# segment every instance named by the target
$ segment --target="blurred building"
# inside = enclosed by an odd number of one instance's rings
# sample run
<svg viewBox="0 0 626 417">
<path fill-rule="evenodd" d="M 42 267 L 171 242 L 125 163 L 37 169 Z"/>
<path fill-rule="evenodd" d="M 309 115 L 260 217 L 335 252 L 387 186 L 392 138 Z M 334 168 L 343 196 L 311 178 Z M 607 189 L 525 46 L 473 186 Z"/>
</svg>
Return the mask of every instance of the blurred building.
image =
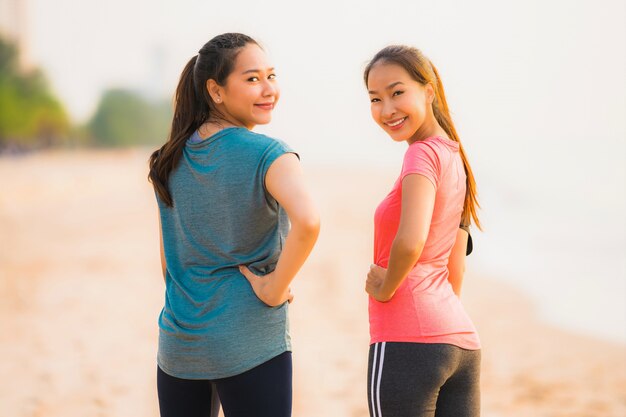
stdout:
<svg viewBox="0 0 626 417">
<path fill-rule="evenodd" d="M 26 70 L 32 68 L 33 64 L 29 36 L 29 0 L 0 0 L 0 36 L 16 44 L 18 50 L 20 67 Z"/>
</svg>

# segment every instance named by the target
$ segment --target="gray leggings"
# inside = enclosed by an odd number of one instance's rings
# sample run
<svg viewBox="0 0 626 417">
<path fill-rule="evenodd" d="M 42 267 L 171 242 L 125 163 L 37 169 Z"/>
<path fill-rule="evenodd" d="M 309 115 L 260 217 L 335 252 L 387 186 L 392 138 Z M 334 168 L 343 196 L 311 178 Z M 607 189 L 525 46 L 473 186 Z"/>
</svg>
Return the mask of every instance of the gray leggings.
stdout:
<svg viewBox="0 0 626 417">
<path fill-rule="evenodd" d="M 480 389 L 479 385 L 481 350 L 467 350 L 448 344 L 436 344 L 393 342 L 382 342 L 370 345 L 368 368 L 368 400 L 370 417 L 478 417 L 480 413 Z"/>
</svg>

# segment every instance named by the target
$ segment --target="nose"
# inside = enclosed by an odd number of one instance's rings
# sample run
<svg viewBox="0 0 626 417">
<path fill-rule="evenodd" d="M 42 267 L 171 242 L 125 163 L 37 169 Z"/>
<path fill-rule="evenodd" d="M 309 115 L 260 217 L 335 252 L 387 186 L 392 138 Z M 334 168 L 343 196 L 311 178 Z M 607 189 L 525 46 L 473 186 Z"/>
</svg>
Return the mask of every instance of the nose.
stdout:
<svg viewBox="0 0 626 417">
<path fill-rule="evenodd" d="M 269 97 L 277 95 L 278 87 L 275 80 L 265 80 L 263 86 L 263 92 L 262 92 L 264 97 Z"/>
<path fill-rule="evenodd" d="M 382 107 L 381 114 L 382 118 L 386 120 L 392 118 L 396 111 L 391 100 L 386 100 L 382 102 Z"/>
</svg>

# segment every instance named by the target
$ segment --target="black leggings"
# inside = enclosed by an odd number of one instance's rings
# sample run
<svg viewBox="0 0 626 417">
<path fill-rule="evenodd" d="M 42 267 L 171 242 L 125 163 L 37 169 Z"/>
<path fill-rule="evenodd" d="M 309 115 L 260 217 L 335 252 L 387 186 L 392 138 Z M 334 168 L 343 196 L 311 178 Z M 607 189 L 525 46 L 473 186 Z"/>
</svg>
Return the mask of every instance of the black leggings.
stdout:
<svg viewBox="0 0 626 417">
<path fill-rule="evenodd" d="M 448 344 L 438 344 L 386 342 L 370 345 L 368 371 L 368 404 L 371 417 L 476 417 L 480 415 L 480 392 L 479 383 L 481 350 L 467 350 Z"/>
<path fill-rule="evenodd" d="M 208 380 L 190 380 L 177 378 L 169 375 L 157 367 L 157 385 L 161 417 L 217 417 L 220 401 L 224 410 L 225 417 L 290 417 L 292 405 L 292 361 L 291 352 L 284 352 L 276 357 L 250 370 L 238 375 L 222 379 Z"/>
</svg>

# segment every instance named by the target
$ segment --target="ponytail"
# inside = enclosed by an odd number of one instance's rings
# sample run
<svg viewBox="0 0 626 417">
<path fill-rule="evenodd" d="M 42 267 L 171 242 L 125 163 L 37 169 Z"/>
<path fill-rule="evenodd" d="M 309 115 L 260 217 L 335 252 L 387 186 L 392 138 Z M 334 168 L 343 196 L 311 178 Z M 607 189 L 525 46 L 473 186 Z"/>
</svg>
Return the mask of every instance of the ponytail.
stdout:
<svg viewBox="0 0 626 417">
<path fill-rule="evenodd" d="M 152 154 L 149 161 L 150 170 L 149 177 L 160 199 L 169 207 L 173 206 L 172 196 L 168 188 L 168 179 L 171 172 L 176 166 L 181 157 L 186 141 L 202 124 L 208 117 L 209 111 L 208 104 L 202 99 L 198 99 L 195 89 L 193 74 L 197 56 L 194 56 L 187 64 L 182 72 L 176 92 L 174 106 L 174 113 L 168 140 L 163 146 Z"/>
<path fill-rule="evenodd" d="M 461 220 L 461 224 L 469 226 L 472 219 L 477 227 L 481 230 L 481 225 L 477 215 L 477 210 L 480 206 L 477 199 L 476 185 L 472 170 L 451 118 L 442 82 L 436 67 L 430 61 L 430 65 L 434 74 L 435 82 L 435 99 L 433 102 L 433 109 L 434 115 L 437 121 L 451 139 L 459 144 L 460 154 L 466 175 L 466 192 L 463 211 Z"/>
</svg>

